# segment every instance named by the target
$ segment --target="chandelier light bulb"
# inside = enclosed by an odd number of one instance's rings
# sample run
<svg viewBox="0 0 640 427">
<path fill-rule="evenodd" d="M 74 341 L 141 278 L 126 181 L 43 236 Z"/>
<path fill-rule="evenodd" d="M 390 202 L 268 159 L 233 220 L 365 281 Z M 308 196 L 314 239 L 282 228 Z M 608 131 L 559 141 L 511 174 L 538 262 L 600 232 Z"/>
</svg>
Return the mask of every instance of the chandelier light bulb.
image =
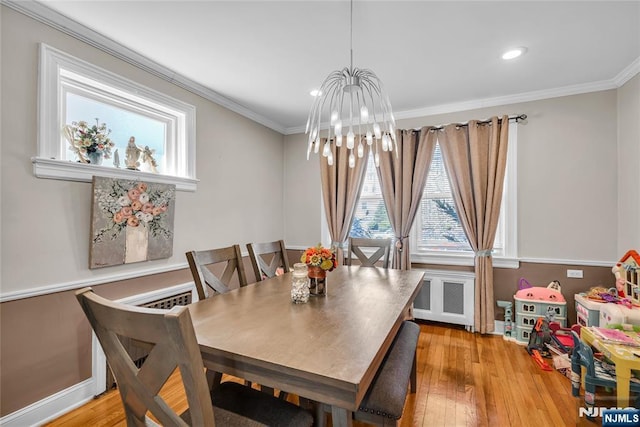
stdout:
<svg viewBox="0 0 640 427">
<path fill-rule="evenodd" d="M 370 130 L 366 132 L 366 137 L 367 145 L 371 146 L 373 142 L 373 136 Z"/>
<path fill-rule="evenodd" d="M 367 123 L 369 119 L 369 112 L 367 107 L 365 106 L 367 105 L 363 105 L 360 110 L 360 118 L 362 123 Z"/>
<path fill-rule="evenodd" d="M 379 159 L 379 153 L 376 152 L 374 156 L 374 162 L 376 167 L 379 167 L 380 160 Z"/>
<path fill-rule="evenodd" d="M 362 158 L 364 155 L 364 144 L 363 146 L 362 141 L 360 141 L 358 145 L 358 158 Z"/>
<path fill-rule="evenodd" d="M 351 150 L 352 149 L 354 148 L 354 141 L 355 137 L 353 131 L 350 129 L 347 135 L 347 148 Z"/>
<path fill-rule="evenodd" d="M 382 137 L 382 150 L 385 151 L 390 151 L 391 147 L 390 146 L 390 138 L 388 134 L 386 132 Z"/>
<path fill-rule="evenodd" d="M 349 167 L 351 168 L 355 167 L 355 157 L 353 153 L 353 151 L 349 156 L 349 161 L 348 159 Z"/>
<path fill-rule="evenodd" d="M 329 157 L 328 156 L 331 152 L 330 142 L 329 141 L 325 142 L 322 155 L 325 157 Z"/>
<path fill-rule="evenodd" d="M 335 135 L 339 135 L 342 136 L 342 122 L 341 120 L 337 120 L 335 123 L 334 130 Z"/>
<path fill-rule="evenodd" d="M 381 137 L 381 130 L 380 126 L 376 121 L 373 126 L 374 135 L 376 139 L 380 139 Z"/>
<path fill-rule="evenodd" d="M 334 161 L 333 156 L 333 155 L 330 151 L 329 154 L 327 157 L 327 161 L 329 166 L 333 166 Z"/>
<path fill-rule="evenodd" d="M 342 142 L 343 138 L 342 135 L 336 135 L 336 145 L 337 147 L 341 147 L 342 146 Z"/>
</svg>

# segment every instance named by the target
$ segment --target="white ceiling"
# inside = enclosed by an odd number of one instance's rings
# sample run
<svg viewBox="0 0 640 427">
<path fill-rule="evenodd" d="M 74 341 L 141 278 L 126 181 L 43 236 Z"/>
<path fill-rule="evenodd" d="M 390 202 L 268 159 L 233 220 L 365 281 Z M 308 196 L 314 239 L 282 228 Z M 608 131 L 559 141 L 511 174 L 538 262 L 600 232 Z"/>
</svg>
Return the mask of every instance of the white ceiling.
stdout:
<svg viewBox="0 0 640 427">
<path fill-rule="evenodd" d="M 390 98 L 397 119 L 536 98 L 615 87 L 640 70 L 640 1 L 368 1 L 353 2 L 353 44 L 354 66 L 373 70 L 383 82 Z M 47 6 L 177 73 L 213 91 L 285 133 L 302 132 L 313 100 L 309 93 L 331 72 L 349 64 L 349 1 L 67 1 L 45 0 Z M 529 53 L 509 63 L 501 59 L 502 51 L 515 46 L 526 46 Z"/>
</svg>

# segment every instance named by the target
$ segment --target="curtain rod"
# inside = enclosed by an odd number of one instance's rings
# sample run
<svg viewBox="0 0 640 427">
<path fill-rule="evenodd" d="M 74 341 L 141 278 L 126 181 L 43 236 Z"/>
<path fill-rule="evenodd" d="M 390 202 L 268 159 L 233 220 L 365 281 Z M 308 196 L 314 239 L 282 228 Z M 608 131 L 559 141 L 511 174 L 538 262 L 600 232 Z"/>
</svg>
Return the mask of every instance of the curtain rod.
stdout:
<svg viewBox="0 0 640 427">
<path fill-rule="evenodd" d="M 523 121 L 527 119 L 527 115 L 523 113 L 517 115 L 509 116 L 508 119 L 510 121 L 515 121 L 516 123 L 520 121 Z M 431 128 L 431 131 L 436 131 L 443 130 L 448 124 L 444 125 L 441 125 L 435 126 Z M 486 124 L 491 122 L 490 118 L 487 120 L 481 120 L 476 123 L 482 124 Z M 468 122 L 464 123 L 460 123 L 455 125 L 460 127 L 464 127 L 468 126 Z M 501 121 L 500 117 L 498 120 Z M 416 130 L 420 130 L 418 129 L 413 129 Z"/>
</svg>

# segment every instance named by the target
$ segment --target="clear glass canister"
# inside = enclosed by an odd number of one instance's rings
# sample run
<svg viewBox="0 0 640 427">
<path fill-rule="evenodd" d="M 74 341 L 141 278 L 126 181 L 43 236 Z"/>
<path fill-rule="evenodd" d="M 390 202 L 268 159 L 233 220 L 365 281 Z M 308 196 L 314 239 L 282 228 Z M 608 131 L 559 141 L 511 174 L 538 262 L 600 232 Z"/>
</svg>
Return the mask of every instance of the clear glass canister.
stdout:
<svg viewBox="0 0 640 427">
<path fill-rule="evenodd" d="M 310 294 L 309 287 L 309 282 L 307 266 L 305 263 L 296 263 L 293 267 L 291 296 L 292 302 L 297 303 L 308 303 Z"/>
</svg>

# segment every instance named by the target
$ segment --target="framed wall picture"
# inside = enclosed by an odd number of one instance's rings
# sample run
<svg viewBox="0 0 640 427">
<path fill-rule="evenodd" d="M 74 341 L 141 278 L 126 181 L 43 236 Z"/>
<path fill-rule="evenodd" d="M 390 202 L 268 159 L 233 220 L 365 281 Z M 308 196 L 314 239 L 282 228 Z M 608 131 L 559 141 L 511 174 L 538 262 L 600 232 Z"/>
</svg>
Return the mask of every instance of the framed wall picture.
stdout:
<svg viewBox="0 0 640 427">
<path fill-rule="evenodd" d="M 89 265 L 91 269 L 172 257 L 175 195 L 175 185 L 93 176 L 91 233 Z"/>
</svg>

